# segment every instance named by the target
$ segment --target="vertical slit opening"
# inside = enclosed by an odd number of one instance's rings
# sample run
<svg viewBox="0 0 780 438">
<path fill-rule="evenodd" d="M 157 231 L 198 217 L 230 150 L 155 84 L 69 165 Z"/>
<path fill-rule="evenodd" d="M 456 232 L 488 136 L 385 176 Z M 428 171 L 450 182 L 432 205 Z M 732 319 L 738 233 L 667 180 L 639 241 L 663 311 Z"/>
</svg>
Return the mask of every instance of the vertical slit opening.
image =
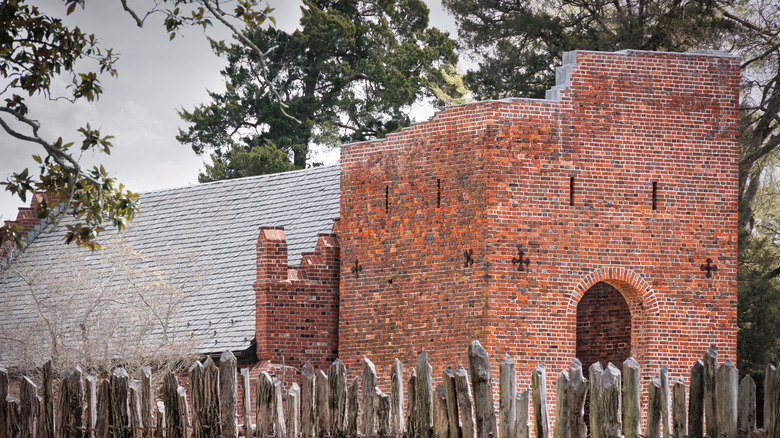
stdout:
<svg viewBox="0 0 780 438">
<path fill-rule="evenodd" d="M 437 179 L 437 208 L 440 208 L 441 204 L 441 183 L 440 179 Z"/>
<path fill-rule="evenodd" d="M 657 182 L 653 180 L 652 185 L 652 210 L 657 210 Z"/>
<path fill-rule="evenodd" d="M 389 213 L 389 185 L 386 185 L 385 190 L 385 210 L 386 214 Z"/>
<path fill-rule="evenodd" d="M 569 204 L 570 206 L 574 206 L 575 188 L 575 177 L 570 177 L 570 183 Z"/>
</svg>

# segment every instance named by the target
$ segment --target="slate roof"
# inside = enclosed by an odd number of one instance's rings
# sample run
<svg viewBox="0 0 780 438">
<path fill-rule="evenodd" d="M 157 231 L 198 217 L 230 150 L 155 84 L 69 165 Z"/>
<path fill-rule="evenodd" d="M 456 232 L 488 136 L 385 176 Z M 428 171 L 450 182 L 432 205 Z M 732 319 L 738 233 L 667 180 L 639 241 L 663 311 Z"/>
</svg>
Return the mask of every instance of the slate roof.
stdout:
<svg viewBox="0 0 780 438">
<path fill-rule="evenodd" d="M 241 351 L 250 347 L 255 336 L 255 293 L 252 286 L 256 276 L 256 247 L 259 226 L 283 226 L 287 237 L 289 264 L 299 265 L 301 253 L 314 250 L 318 233 L 330 233 L 334 218 L 339 217 L 339 166 L 328 166 L 298 171 L 223 181 L 149 192 L 141 194 L 142 211 L 124 234 L 108 230 L 101 237 L 105 249 L 94 253 L 62 242 L 64 222 L 39 234 L 10 267 L 0 272 L 0 330 L 9 324 L 23 326 L 40 317 L 29 308 L 29 292 L 23 279 L 24 272 L 45 273 L 36 277 L 40 289 L 56 294 L 55 278 L 76 274 L 83 267 L 94 273 L 89 282 L 100 282 L 108 290 L 127 288 L 128 276 L 117 272 L 116 265 L 132 266 L 133 282 L 159 289 L 156 282 L 161 280 L 181 291 L 182 299 L 176 319 L 176 329 L 181 335 L 197 336 L 199 352 Z M 112 251 L 118 246 L 132 249 L 130 253 Z M 7 362 L 0 348 L 0 363 Z"/>
</svg>

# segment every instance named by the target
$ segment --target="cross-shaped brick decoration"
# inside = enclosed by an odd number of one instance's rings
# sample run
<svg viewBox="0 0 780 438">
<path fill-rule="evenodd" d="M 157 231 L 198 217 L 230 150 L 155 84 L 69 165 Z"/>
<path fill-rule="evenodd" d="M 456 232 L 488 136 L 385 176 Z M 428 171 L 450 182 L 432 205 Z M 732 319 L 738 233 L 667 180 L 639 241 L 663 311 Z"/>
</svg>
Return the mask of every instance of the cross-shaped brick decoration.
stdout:
<svg viewBox="0 0 780 438">
<path fill-rule="evenodd" d="M 530 259 L 524 258 L 525 253 L 522 248 L 520 244 L 516 244 L 518 252 L 518 256 L 512 258 L 512 264 L 518 264 L 518 271 L 525 271 L 525 268 L 530 265 Z"/>
<path fill-rule="evenodd" d="M 362 265 L 359 265 L 359 263 L 357 259 L 355 259 L 354 264 L 355 265 L 351 268 L 350 269 L 351 271 L 354 275 L 356 279 L 359 278 L 359 272 L 363 270 L 363 269 Z"/>
<path fill-rule="evenodd" d="M 707 279 L 712 277 L 712 272 L 716 272 L 718 269 L 717 265 L 712 265 L 713 261 L 711 258 L 707 258 L 706 261 L 706 265 L 701 265 L 700 268 L 702 271 L 706 271 L 706 275 Z"/>
<path fill-rule="evenodd" d="M 464 262 L 464 268 L 468 267 L 473 265 L 474 261 L 473 258 L 473 251 L 474 250 L 470 249 L 463 252 L 465 261 Z"/>
</svg>

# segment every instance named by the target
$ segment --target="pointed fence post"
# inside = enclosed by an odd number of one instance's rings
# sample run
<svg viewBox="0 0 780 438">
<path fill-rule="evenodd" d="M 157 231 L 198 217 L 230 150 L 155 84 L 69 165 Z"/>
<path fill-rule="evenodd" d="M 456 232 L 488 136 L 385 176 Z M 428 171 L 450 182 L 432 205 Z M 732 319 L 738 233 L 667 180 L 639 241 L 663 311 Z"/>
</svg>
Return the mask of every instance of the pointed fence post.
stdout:
<svg viewBox="0 0 780 438">
<path fill-rule="evenodd" d="M 300 399 L 301 401 L 300 386 L 296 383 L 292 383 L 291 387 L 288 392 L 287 399 L 286 413 L 287 415 L 287 436 L 290 438 L 298 438 L 300 433 Z"/>
<path fill-rule="evenodd" d="M 42 420 L 44 423 L 43 428 L 45 436 L 40 438 L 54 438 L 55 434 L 54 391 L 54 378 L 53 363 L 51 359 L 43 365 L 43 380 L 41 389 L 43 398 L 43 409 Z"/>
<path fill-rule="evenodd" d="M 358 401 L 359 379 L 357 375 L 352 381 L 348 389 L 347 404 L 346 434 L 348 437 L 357 438 L 358 430 Z"/>
<path fill-rule="evenodd" d="M 735 366 L 729 359 L 723 364 L 719 368 L 716 375 L 716 392 L 718 416 L 717 421 L 717 428 L 720 433 L 725 433 L 725 438 L 737 438 L 737 425 L 738 373 Z"/>
<path fill-rule="evenodd" d="M 470 376 L 473 389 L 476 430 L 476 438 L 497 438 L 496 416 L 493 401 L 492 389 L 491 366 L 487 352 L 482 346 L 479 341 L 475 340 L 470 343 L 468 351 Z M 538 435 L 537 438 L 547 438 Z"/>
<path fill-rule="evenodd" d="M 460 415 L 462 422 L 462 434 L 463 438 L 475 438 L 475 428 L 473 412 L 472 393 L 469 383 L 468 372 L 462 365 L 458 365 L 454 373 L 455 386 Z"/>
<path fill-rule="evenodd" d="M 516 418 L 517 421 L 516 426 L 516 438 L 530 438 L 529 406 L 530 396 L 529 390 L 525 390 L 517 395 L 516 404 L 517 413 Z"/>
<path fill-rule="evenodd" d="M 155 438 L 164 438 L 167 431 L 166 420 L 165 406 L 164 402 L 160 401 L 156 403 L 156 414 L 157 418 Z"/>
<path fill-rule="evenodd" d="M 110 429 L 111 413 L 111 407 L 110 400 L 111 388 L 109 380 L 103 380 L 98 387 L 97 408 L 96 438 L 108 438 L 111 433 Z"/>
<path fill-rule="evenodd" d="M 587 427 L 584 415 L 584 408 L 588 387 L 583 375 L 582 362 L 578 359 L 574 358 L 569 368 L 570 387 L 568 392 L 569 398 L 569 418 L 570 434 L 571 438 L 586 438 L 587 434 Z"/>
<path fill-rule="evenodd" d="M 144 425 L 144 438 L 153 438 L 155 433 L 154 424 L 154 413 L 155 409 L 154 402 L 155 398 L 152 383 L 151 367 L 146 366 L 141 369 L 141 388 L 142 392 L 141 396 L 142 414 L 142 421 Z"/>
<path fill-rule="evenodd" d="M 281 381 L 275 378 L 274 377 L 273 382 L 274 393 L 273 396 L 273 418 L 275 429 L 275 438 L 286 438 L 287 434 L 283 401 L 283 385 Z"/>
<path fill-rule="evenodd" d="M 404 409 L 403 370 L 403 366 L 398 358 L 394 358 L 390 373 L 391 387 L 391 392 L 390 396 L 391 404 L 391 433 L 397 438 L 401 438 L 405 430 Z"/>
<path fill-rule="evenodd" d="M 330 418 L 329 421 L 331 434 L 336 438 L 343 438 L 344 434 L 346 413 L 347 397 L 347 385 L 346 368 L 342 360 L 336 359 L 331 365 L 328 370 L 328 383 L 329 387 L 328 394 L 328 401 Z"/>
<path fill-rule="evenodd" d="M 638 363 L 633 357 L 629 357 L 623 364 L 623 383 L 622 392 L 623 414 L 623 433 L 626 438 L 639 438 L 641 430 L 641 412 L 640 379 L 640 368 Z"/>
<path fill-rule="evenodd" d="M 238 421 L 237 360 L 234 354 L 229 351 L 224 351 L 220 357 L 219 366 L 219 380 L 220 406 L 219 406 L 221 418 L 222 434 L 225 438 L 238 438 Z"/>
<path fill-rule="evenodd" d="M 361 407 L 362 411 L 361 424 L 362 434 L 367 438 L 372 436 L 374 428 L 375 406 L 375 390 L 377 379 L 376 371 L 373 363 L 367 357 L 363 357 L 363 370 L 361 379 L 362 399 L 362 403 Z"/>
<path fill-rule="evenodd" d="M 252 413 L 251 388 L 251 383 L 250 370 L 247 368 L 242 368 L 241 371 L 242 393 L 243 415 L 244 438 L 253 438 L 252 425 L 252 418 L 251 411 Z"/>
<path fill-rule="evenodd" d="M 203 364 L 199 361 L 195 361 L 188 370 L 188 374 L 190 395 L 191 421 L 194 438 L 205 438 L 202 426 L 203 395 L 204 391 L 203 384 L 203 377 L 204 371 Z"/>
<path fill-rule="evenodd" d="M 706 434 L 713 438 L 716 437 L 721 438 L 718 432 L 717 412 L 716 385 L 716 374 L 718 366 L 717 352 L 715 346 L 710 346 L 703 356 L 704 371 L 703 375 L 704 399 L 704 414 L 706 422 Z"/>
<path fill-rule="evenodd" d="M 516 375 L 514 362 L 506 353 L 499 366 L 499 437 L 514 437 L 516 424 L 516 410 L 515 406 L 516 400 Z"/>
<path fill-rule="evenodd" d="M 6 400 L 9 394 L 9 380 L 7 368 L 0 366 L 0 435 L 5 435 L 8 431 L 8 413 L 7 402 Z"/>
<path fill-rule="evenodd" d="M 658 374 L 652 378 L 648 388 L 648 399 L 647 416 L 645 438 L 659 438 L 662 430 L 661 422 L 662 410 L 662 399 L 663 395 L 660 376 Z"/>
<path fill-rule="evenodd" d="M 668 367 L 663 365 L 659 372 L 662 394 L 662 414 L 661 414 L 663 434 L 664 438 L 670 438 L 670 417 L 671 399 L 669 387 L 668 372 Z"/>
<path fill-rule="evenodd" d="M 684 383 L 678 379 L 674 384 L 672 390 L 672 434 L 675 438 L 687 436 L 687 423 L 686 400 L 686 389 Z"/>
<path fill-rule="evenodd" d="M 417 372 L 415 367 L 411 367 L 410 375 L 407 381 L 407 387 L 408 405 L 406 421 L 407 433 L 407 438 L 419 438 L 419 432 L 417 428 L 417 384 Z"/>
<path fill-rule="evenodd" d="M 602 436 L 606 438 L 614 438 L 622 436 L 621 381 L 621 374 L 618 368 L 610 362 L 601 377 L 602 387 L 601 393 L 602 403 L 601 411 L 603 416 Z"/>
<path fill-rule="evenodd" d="M 602 425 L 603 419 L 601 395 L 602 385 L 601 379 L 603 374 L 603 368 L 599 362 L 594 362 L 589 369 L 589 414 L 590 438 L 610 438 L 603 436 L 603 432 Z"/>
<path fill-rule="evenodd" d="M 219 370 L 210 355 L 204 363 L 203 368 L 201 411 L 201 426 L 203 429 L 202 437 L 206 438 L 218 438 L 222 436 L 221 418 L 220 409 L 220 375 Z"/>
<path fill-rule="evenodd" d="M 549 414 L 546 402 L 547 398 L 546 393 L 546 369 L 544 363 L 536 366 L 531 378 L 534 415 L 535 434 L 536 438 L 550 438 L 550 433 Z"/>
<path fill-rule="evenodd" d="M 763 428 L 766 437 L 773 437 L 775 414 L 775 396 L 778 385 L 776 378 L 776 367 L 768 363 L 765 369 L 764 382 Z"/>
<path fill-rule="evenodd" d="M 188 428 L 191 426 L 188 422 L 189 414 L 186 392 L 185 388 L 179 385 L 176 390 L 177 400 L 177 406 L 179 418 L 178 419 L 178 429 L 181 430 L 182 437 L 189 437 Z"/>
<path fill-rule="evenodd" d="M 741 381 L 739 385 L 738 403 L 739 409 L 737 423 L 740 438 L 753 438 L 756 434 L 756 384 L 750 375 L 746 375 Z"/>
<path fill-rule="evenodd" d="M 10 396 L 8 396 L 6 400 L 7 418 L 7 437 L 12 438 L 16 438 L 20 436 L 21 430 L 21 418 L 19 402 Z"/>
<path fill-rule="evenodd" d="M 34 438 L 36 431 L 37 411 L 38 387 L 25 375 L 20 382 L 20 421 L 19 425 L 21 438 Z M 71 436 L 76 436 L 72 431 Z"/>
<path fill-rule="evenodd" d="M 91 429 L 95 429 L 97 424 L 97 376 L 93 374 L 89 374 L 85 379 L 86 399 L 86 426 Z M 90 430 L 84 435 L 88 438 L 91 438 L 96 435 L 94 430 Z M 42 427 L 43 422 L 39 419 L 40 423 L 39 428 L 39 437 L 44 434 Z M 43 402 L 41 398 L 41 408 L 43 408 Z"/>
<path fill-rule="evenodd" d="M 316 379 L 312 363 L 308 362 L 302 367 L 301 374 L 301 433 L 302 438 L 312 438 L 315 432 L 316 414 L 315 399 L 316 383 Z M 259 422 L 257 436 L 259 438 L 265 438 L 261 435 Z M 258 413 L 260 408 L 258 404 Z"/>
<path fill-rule="evenodd" d="M 432 379 L 432 368 L 427 359 L 428 355 L 423 351 L 418 355 L 417 364 L 417 380 L 416 385 L 417 393 L 416 397 L 417 407 L 416 411 L 417 415 L 417 432 L 421 438 L 431 438 L 432 434 L 433 406 Z"/>
<path fill-rule="evenodd" d="M 186 428 L 186 424 L 181 424 L 181 419 L 186 417 L 186 412 L 182 415 L 180 412 L 180 408 L 178 388 L 180 388 L 177 377 L 173 371 L 169 371 L 164 377 L 162 397 L 165 407 L 166 438 L 185 438 Z"/>
<path fill-rule="evenodd" d="M 141 405 L 142 394 L 141 381 L 133 379 L 129 381 L 129 407 L 131 435 L 134 438 L 143 438 L 143 429 L 145 425 L 142 420 L 142 403 Z"/>
<path fill-rule="evenodd" d="M 326 436 L 331 434 L 330 427 L 329 396 L 329 389 L 328 376 L 321 370 L 315 373 L 316 397 L 316 411 L 317 417 L 316 430 L 318 438 L 325 438 Z"/>
<path fill-rule="evenodd" d="M 554 438 L 570 438 L 571 428 L 569 421 L 571 416 L 570 411 L 571 407 L 569 403 L 570 378 L 568 372 L 564 370 L 559 373 L 556 382 L 556 416 L 553 434 Z"/>
<path fill-rule="evenodd" d="M 446 403 L 446 393 L 443 385 L 439 384 L 433 392 L 433 435 L 437 437 L 449 437 L 449 421 Z"/>
<path fill-rule="evenodd" d="M 391 429 L 390 418 L 390 414 L 391 406 L 390 397 L 382 392 L 379 387 L 375 387 L 376 407 L 377 433 L 380 437 L 386 437 L 390 436 Z"/>
<path fill-rule="evenodd" d="M 455 375 L 451 367 L 452 366 L 447 366 L 442 373 L 442 382 L 445 394 L 445 399 L 447 411 L 449 438 L 462 438 L 462 431 L 459 422 L 459 416 L 457 398 L 457 392 L 455 379 Z"/>
<path fill-rule="evenodd" d="M 698 360 L 691 366 L 689 396 L 688 407 L 688 432 L 689 438 L 702 438 L 704 433 L 703 421 L 704 413 L 704 364 L 702 360 Z"/>
<path fill-rule="evenodd" d="M 259 374 L 256 383 L 256 437 L 261 438 L 273 434 L 273 417 L 272 410 L 273 406 L 274 388 L 272 379 L 268 373 L 264 371 Z M 304 437 L 306 433 L 313 434 L 314 425 L 313 421 L 313 414 L 310 410 L 307 415 L 305 409 L 307 405 L 307 396 L 309 399 L 308 406 L 313 409 L 314 405 L 313 378 L 309 387 L 312 392 L 307 394 L 305 385 L 302 397 L 302 401 L 304 405 L 304 414 L 302 420 Z M 306 382 L 307 377 L 302 375 L 302 379 Z M 311 438 L 311 435 L 305 438 Z"/>
</svg>

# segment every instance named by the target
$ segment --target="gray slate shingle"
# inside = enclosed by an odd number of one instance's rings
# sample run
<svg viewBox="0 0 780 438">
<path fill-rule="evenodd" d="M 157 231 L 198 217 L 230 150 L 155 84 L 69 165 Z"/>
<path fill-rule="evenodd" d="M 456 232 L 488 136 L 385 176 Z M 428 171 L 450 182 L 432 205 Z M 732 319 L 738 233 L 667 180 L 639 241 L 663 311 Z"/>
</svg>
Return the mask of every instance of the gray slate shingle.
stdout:
<svg viewBox="0 0 780 438">
<path fill-rule="evenodd" d="M 104 260 L 118 238 L 142 255 L 144 265 L 167 276 L 168 282 L 179 286 L 186 296 L 181 304 L 177 328 L 203 339 L 198 348 L 199 352 L 239 351 L 247 349 L 255 335 L 255 293 L 252 286 L 256 275 L 256 247 L 259 226 L 283 226 L 287 237 L 289 265 L 299 265 L 302 252 L 314 251 L 318 233 L 330 233 L 334 218 L 339 216 L 339 166 L 328 166 L 313 169 L 223 181 L 192 186 L 148 192 L 141 195 L 142 214 L 133 221 L 129 230 L 119 235 L 108 229 L 101 237 L 105 250 L 94 253 L 62 243 L 63 224 L 42 232 L 14 262 L 11 269 L 0 271 L 0 296 L 5 304 L 0 307 L 0 317 L 5 323 L 28 324 L 37 317 L 24 305 L 26 290 L 18 272 L 36 271 L 49 273 L 39 281 L 69 273 L 82 267 L 99 274 L 99 278 L 109 278 L 112 265 Z M 114 279 L 110 287 L 125 287 L 120 280 Z M 7 361 L 0 352 L 0 363 Z M 155 281 L 146 277 L 138 281 Z"/>
</svg>

